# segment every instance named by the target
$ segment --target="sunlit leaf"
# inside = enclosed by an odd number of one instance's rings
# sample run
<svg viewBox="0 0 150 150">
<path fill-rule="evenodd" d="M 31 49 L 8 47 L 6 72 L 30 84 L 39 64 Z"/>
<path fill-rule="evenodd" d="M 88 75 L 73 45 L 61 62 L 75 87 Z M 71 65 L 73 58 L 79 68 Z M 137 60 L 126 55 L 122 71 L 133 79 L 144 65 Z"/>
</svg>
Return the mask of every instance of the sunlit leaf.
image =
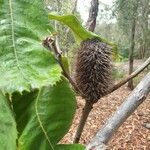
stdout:
<svg viewBox="0 0 150 150">
<path fill-rule="evenodd" d="M 20 0 L 16 1 L 12 0 L 0 0 L 0 88 L 3 93 L 12 93 L 15 91 L 23 92 L 24 90 L 29 91 L 34 88 L 39 88 L 43 86 L 53 85 L 60 80 L 61 70 L 59 66 L 56 62 L 52 55 L 50 55 L 48 51 L 42 47 L 42 41 L 45 37 L 49 36 L 50 32 L 55 31 L 50 27 L 47 14 L 44 8 L 43 1 L 39 0 Z"/>
</svg>

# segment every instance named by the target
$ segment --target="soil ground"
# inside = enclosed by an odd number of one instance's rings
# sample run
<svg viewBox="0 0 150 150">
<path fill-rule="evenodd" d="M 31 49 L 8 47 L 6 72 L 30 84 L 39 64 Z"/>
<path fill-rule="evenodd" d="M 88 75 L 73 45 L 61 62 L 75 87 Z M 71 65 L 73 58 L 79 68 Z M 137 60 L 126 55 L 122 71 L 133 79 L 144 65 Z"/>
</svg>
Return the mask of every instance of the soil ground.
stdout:
<svg viewBox="0 0 150 150">
<path fill-rule="evenodd" d="M 115 134 L 112 138 L 110 142 L 108 144 L 110 150 L 150 150 L 150 130 L 145 127 L 146 124 L 150 123 L 150 94 L 147 98 L 138 108 L 123 124 Z M 130 93 L 131 92 L 127 87 L 127 85 L 125 85 L 120 88 L 107 96 L 98 101 L 94 106 L 93 110 L 90 114 L 81 137 L 80 143 L 85 144 L 85 146 L 96 133 L 105 123 L 107 120 L 112 114 L 120 105 Z M 84 105 L 84 101 L 81 97 L 77 97 L 77 100 L 78 106 L 74 120 L 70 130 L 67 134 L 62 141 L 62 143 L 72 143 L 73 139 L 75 135 L 75 132 L 79 122 L 79 119 L 81 115 L 82 109 Z M 124 69 L 124 71 L 128 71 L 128 63 L 120 63 L 116 66 L 120 69 Z M 136 69 L 138 65 L 142 63 L 143 62 L 137 60 L 135 66 Z M 140 80 L 145 74 L 146 73 L 144 73 L 143 73 L 139 75 Z"/>
</svg>

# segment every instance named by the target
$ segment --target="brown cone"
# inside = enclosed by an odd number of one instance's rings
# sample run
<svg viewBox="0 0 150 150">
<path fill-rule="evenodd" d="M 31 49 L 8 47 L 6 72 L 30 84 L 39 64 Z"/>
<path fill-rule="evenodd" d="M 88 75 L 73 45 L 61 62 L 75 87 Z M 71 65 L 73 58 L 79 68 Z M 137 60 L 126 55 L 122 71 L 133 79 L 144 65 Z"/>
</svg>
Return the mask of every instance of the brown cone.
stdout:
<svg viewBox="0 0 150 150">
<path fill-rule="evenodd" d="M 80 90 L 84 93 L 85 97 L 85 99 L 91 102 L 91 103 L 95 103 L 102 97 L 107 94 L 108 90 L 108 88 L 112 85 L 111 78 L 111 58 L 110 56 L 111 52 L 111 48 L 106 44 L 102 42 L 101 43 L 99 39 L 91 39 L 82 42 L 77 55 L 76 72 L 75 77 L 76 83 Z"/>
</svg>

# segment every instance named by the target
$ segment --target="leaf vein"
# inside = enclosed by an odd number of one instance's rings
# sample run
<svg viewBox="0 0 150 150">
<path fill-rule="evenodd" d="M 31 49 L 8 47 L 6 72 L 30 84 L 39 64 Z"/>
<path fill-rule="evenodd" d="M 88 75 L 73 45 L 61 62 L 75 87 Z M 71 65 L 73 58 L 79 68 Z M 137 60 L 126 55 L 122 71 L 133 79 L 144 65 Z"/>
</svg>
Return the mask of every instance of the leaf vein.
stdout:
<svg viewBox="0 0 150 150">
<path fill-rule="evenodd" d="M 19 64 L 19 60 L 17 55 L 17 51 L 15 41 L 14 25 L 13 9 L 12 6 L 12 0 L 9 0 L 9 7 L 10 11 L 11 25 L 11 31 L 12 39 L 12 43 L 14 54 L 16 60 L 18 71 L 19 69 L 24 79 L 26 80 L 26 79 L 21 68 Z"/>
<path fill-rule="evenodd" d="M 41 88 L 38 93 L 38 95 L 35 102 L 35 108 L 37 119 L 42 130 L 49 144 L 49 145 L 52 149 L 53 150 L 54 150 L 54 148 L 50 140 L 49 136 L 48 136 L 46 131 L 40 118 L 38 110 L 38 103 L 41 91 Z"/>
</svg>

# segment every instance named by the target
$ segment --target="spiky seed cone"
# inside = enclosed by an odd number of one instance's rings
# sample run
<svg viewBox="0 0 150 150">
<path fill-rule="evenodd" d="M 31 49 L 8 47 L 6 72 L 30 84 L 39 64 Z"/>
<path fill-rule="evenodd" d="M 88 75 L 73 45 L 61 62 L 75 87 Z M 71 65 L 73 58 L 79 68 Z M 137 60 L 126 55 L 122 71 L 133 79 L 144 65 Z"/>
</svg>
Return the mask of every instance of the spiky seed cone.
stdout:
<svg viewBox="0 0 150 150">
<path fill-rule="evenodd" d="M 84 93 L 85 97 L 85 99 L 91 102 L 92 103 L 96 103 L 100 98 L 108 93 L 108 88 L 112 85 L 111 78 L 111 58 L 110 56 L 111 52 L 111 48 L 106 44 L 102 42 L 101 43 L 99 39 L 88 39 L 90 40 L 83 41 L 78 51 L 77 58 L 76 66 L 75 77 L 76 83 L 80 90 Z"/>
</svg>

